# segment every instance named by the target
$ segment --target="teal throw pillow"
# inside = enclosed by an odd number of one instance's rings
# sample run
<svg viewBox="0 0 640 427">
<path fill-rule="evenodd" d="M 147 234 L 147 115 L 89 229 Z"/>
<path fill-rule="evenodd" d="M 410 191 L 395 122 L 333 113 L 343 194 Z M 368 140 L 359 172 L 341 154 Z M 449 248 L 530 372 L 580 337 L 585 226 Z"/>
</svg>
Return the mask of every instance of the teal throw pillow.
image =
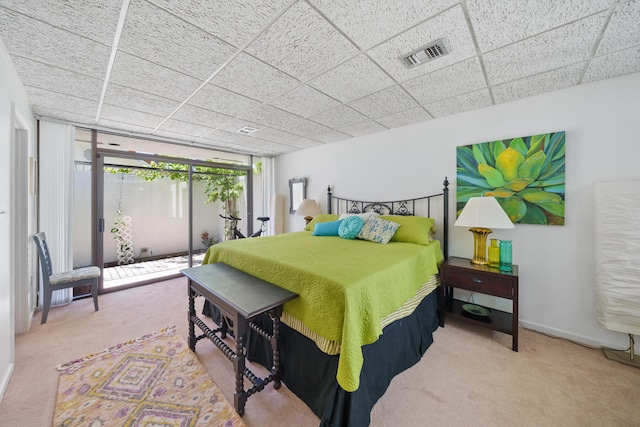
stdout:
<svg viewBox="0 0 640 427">
<path fill-rule="evenodd" d="M 338 233 L 341 238 L 348 239 L 355 239 L 355 238 L 363 227 L 364 222 L 362 218 L 358 216 L 349 216 L 343 220 L 339 227 Z"/>
<path fill-rule="evenodd" d="M 314 228 L 313 236 L 339 236 L 338 232 L 340 225 L 344 220 L 338 220 L 336 221 L 327 222 L 321 223 L 317 223 Z"/>
</svg>

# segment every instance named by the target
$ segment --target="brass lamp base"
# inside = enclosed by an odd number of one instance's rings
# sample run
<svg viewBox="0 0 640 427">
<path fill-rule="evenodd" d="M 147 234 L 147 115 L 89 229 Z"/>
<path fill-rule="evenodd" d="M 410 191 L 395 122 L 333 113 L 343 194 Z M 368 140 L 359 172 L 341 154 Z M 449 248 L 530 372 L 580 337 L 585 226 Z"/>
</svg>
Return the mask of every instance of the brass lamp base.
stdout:
<svg viewBox="0 0 640 427">
<path fill-rule="evenodd" d="M 479 227 L 475 227 L 468 230 L 473 233 L 474 239 L 474 254 L 471 260 L 471 264 L 484 265 L 488 264 L 487 257 L 487 246 L 486 239 L 488 235 L 492 233 L 491 229 Z"/>
<path fill-rule="evenodd" d="M 630 341 L 630 345 L 629 350 L 617 350 L 604 347 L 603 348 L 604 355 L 609 359 L 618 362 L 631 366 L 638 368 L 640 368 L 640 359 L 635 358 L 634 351 L 634 342 L 633 335 L 629 334 Z"/>
<path fill-rule="evenodd" d="M 306 222 L 306 224 L 310 224 L 308 223 L 314 218 L 311 216 L 305 216 L 304 218 Z"/>
</svg>

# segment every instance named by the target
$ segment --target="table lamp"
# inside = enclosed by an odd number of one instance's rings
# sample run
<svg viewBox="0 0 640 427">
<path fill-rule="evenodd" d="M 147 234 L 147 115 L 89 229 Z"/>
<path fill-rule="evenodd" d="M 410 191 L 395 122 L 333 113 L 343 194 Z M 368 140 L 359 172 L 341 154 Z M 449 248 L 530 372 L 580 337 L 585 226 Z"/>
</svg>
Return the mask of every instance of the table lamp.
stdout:
<svg viewBox="0 0 640 427">
<path fill-rule="evenodd" d="M 492 229 L 503 229 L 514 228 L 514 225 L 498 202 L 494 197 L 472 197 L 468 201 L 454 225 L 470 227 L 469 231 L 473 232 L 474 240 L 474 254 L 471 263 L 481 265 L 487 265 L 487 249 L 486 238 L 492 231 Z"/>
<path fill-rule="evenodd" d="M 321 214 L 322 212 L 319 206 L 315 200 L 311 199 L 304 199 L 296 211 L 296 214 L 303 216 L 307 224 L 312 220 L 314 216 Z"/>
</svg>

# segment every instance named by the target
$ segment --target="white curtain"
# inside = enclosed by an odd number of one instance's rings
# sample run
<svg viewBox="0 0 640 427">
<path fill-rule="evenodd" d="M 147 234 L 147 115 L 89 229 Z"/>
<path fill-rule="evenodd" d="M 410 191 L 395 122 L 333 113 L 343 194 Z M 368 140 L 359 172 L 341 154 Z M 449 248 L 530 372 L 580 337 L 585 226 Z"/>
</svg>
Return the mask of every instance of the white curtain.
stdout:
<svg viewBox="0 0 640 427">
<path fill-rule="evenodd" d="M 262 181 L 262 194 L 263 200 L 262 200 L 264 212 L 268 212 L 271 219 L 268 224 L 268 234 L 271 235 L 275 234 L 274 230 L 273 205 L 272 196 L 275 192 L 274 159 L 269 157 L 261 157 L 262 165 L 262 174 L 263 178 Z"/>
<path fill-rule="evenodd" d="M 52 260 L 53 273 L 69 271 L 73 269 L 73 215 L 74 161 L 74 150 L 75 128 L 71 125 L 40 120 L 39 157 L 39 230 L 45 233 Z M 73 289 L 66 289 L 53 292 L 51 306 L 69 303 L 73 298 Z"/>
<path fill-rule="evenodd" d="M 640 192 L 640 181 L 620 181 L 599 183 L 595 183 L 595 259 L 596 318 L 604 328 L 628 334 L 640 334 Z"/>
</svg>

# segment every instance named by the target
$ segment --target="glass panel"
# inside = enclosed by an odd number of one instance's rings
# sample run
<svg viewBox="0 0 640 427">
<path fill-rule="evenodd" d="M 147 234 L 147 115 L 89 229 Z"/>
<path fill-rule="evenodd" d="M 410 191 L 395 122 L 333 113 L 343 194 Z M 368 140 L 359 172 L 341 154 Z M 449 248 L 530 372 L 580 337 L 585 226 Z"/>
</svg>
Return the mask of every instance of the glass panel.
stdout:
<svg viewBox="0 0 640 427">
<path fill-rule="evenodd" d="M 73 225 L 73 264 L 74 268 L 91 265 L 92 264 L 91 203 L 91 192 L 92 188 L 91 173 L 91 138 L 90 131 L 80 129 L 76 129 L 74 174 Z"/>
</svg>

